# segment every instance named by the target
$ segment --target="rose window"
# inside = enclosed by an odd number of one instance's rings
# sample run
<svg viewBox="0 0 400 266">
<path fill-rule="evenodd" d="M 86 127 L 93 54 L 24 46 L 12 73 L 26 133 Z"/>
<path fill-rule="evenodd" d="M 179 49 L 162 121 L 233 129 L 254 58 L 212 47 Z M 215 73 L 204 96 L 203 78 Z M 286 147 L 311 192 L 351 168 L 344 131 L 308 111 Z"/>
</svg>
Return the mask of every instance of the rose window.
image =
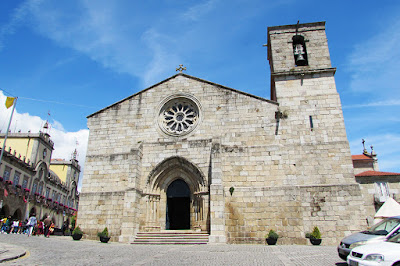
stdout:
<svg viewBox="0 0 400 266">
<path fill-rule="evenodd" d="M 160 111 L 159 123 L 163 131 L 168 134 L 178 136 L 186 134 L 193 130 L 197 124 L 199 116 L 198 106 L 191 100 L 186 98 L 181 97 L 171 100 L 164 105 Z"/>
</svg>

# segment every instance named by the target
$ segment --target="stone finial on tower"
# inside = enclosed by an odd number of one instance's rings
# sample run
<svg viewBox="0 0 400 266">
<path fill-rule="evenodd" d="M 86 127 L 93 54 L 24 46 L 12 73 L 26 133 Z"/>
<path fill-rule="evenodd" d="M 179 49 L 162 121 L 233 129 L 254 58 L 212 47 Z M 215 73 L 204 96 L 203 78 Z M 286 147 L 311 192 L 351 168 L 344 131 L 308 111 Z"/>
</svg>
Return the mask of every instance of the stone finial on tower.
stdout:
<svg viewBox="0 0 400 266">
<path fill-rule="evenodd" d="M 78 153 L 76 148 L 72 154 L 71 159 L 76 160 L 77 160 Z"/>
<path fill-rule="evenodd" d="M 365 147 L 365 141 L 366 140 L 362 139 L 363 149 L 363 154 L 367 154 L 368 153 Z"/>
</svg>

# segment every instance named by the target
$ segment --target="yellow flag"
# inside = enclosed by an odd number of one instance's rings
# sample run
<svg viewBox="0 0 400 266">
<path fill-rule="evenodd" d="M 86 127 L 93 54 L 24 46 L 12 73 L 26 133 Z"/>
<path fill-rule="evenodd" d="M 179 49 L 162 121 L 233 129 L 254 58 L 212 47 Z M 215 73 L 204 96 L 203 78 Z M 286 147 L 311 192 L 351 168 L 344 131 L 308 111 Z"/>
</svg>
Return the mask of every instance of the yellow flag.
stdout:
<svg viewBox="0 0 400 266">
<path fill-rule="evenodd" d="M 7 97 L 5 104 L 5 105 L 7 109 L 11 107 L 14 103 L 15 98 L 13 97 Z"/>
</svg>

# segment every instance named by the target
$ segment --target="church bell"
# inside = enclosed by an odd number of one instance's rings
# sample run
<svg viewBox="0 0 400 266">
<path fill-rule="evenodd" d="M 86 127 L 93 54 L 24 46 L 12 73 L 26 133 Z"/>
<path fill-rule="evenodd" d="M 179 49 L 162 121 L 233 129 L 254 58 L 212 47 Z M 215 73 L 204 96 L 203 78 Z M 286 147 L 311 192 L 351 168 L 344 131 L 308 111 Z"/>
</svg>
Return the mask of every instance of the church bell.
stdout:
<svg viewBox="0 0 400 266">
<path fill-rule="evenodd" d="M 308 64 L 307 54 L 306 49 L 304 37 L 300 35 L 296 35 L 292 37 L 293 45 L 293 52 L 296 66 L 307 66 Z"/>
</svg>

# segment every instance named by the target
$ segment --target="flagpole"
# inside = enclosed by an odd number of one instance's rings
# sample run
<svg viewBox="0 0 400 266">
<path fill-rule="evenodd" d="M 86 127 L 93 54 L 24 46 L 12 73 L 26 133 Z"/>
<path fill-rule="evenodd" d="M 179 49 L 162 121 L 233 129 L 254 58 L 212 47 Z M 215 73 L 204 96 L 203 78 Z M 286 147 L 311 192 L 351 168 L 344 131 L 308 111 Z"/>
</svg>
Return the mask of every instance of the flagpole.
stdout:
<svg viewBox="0 0 400 266">
<path fill-rule="evenodd" d="M 6 143 L 7 138 L 8 136 L 9 130 L 11 123 L 13 115 L 17 101 L 18 97 L 15 97 L 15 99 L 13 103 L 13 107 L 10 118 L 7 129 L 5 136 L 5 137 L 2 148 L 0 158 L 0 167 L 1 165 L 2 159 Z"/>
</svg>

